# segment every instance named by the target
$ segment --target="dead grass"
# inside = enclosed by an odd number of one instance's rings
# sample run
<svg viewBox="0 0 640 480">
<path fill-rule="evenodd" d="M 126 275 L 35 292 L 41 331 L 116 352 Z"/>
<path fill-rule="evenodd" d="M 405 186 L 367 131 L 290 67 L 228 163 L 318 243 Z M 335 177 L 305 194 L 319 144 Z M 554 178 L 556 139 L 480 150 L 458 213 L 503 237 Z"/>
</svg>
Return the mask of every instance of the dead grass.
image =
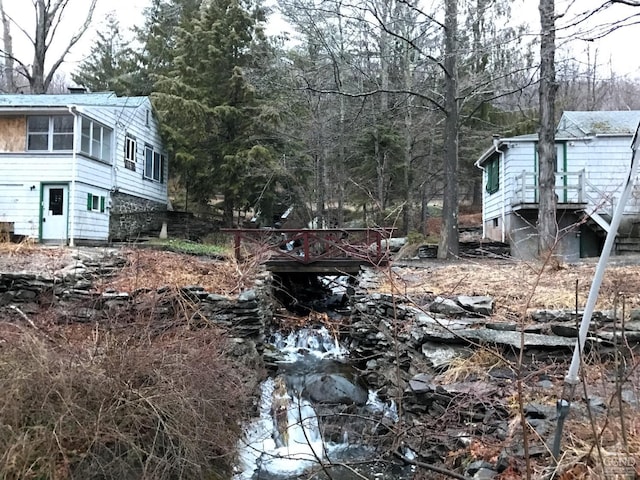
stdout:
<svg viewBox="0 0 640 480">
<path fill-rule="evenodd" d="M 474 351 L 470 356 L 466 357 L 459 356 L 453 359 L 442 376 L 442 383 L 450 383 L 461 382 L 471 378 L 475 380 L 484 380 L 489 377 L 489 372 L 495 368 L 509 368 L 509 364 L 505 362 L 502 356 L 489 348 L 482 348 Z"/>
<path fill-rule="evenodd" d="M 24 255 L 39 250 L 39 245 L 32 238 L 26 238 L 19 242 L 11 242 L 7 234 L 0 232 L 0 255 Z"/>
<path fill-rule="evenodd" d="M 112 277 L 95 281 L 94 286 L 101 290 L 133 291 L 137 289 L 154 290 L 139 297 L 135 305 L 111 312 L 113 317 L 99 325 L 82 324 L 60 325 L 55 308 L 45 308 L 27 324 L 14 320 L 0 324 L 0 479 L 72 478 L 129 479 L 229 478 L 242 418 L 250 411 L 251 395 L 259 373 L 246 362 L 230 355 L 231 346 L 222 332 L 204 322 L 194 322 L 194 309 L 179 287 L 198 284 L 214 293 L 234 293 L 253 281 L 253 271 L 244 265 L 145 249 L 131 249 L 118 252 L 126 258 L 126 265 Z M 87 254 L 74 249 L 24 244 L 0 244 L 0 267 L 5 271 L 49 272 L 76 262 L 75 254 Z M 154 293 L 161 286 L 170 286 L 164 294 Z"/>
<path fill-rule="evenodd" d="M 211 288 L 215 291 L 230 291 L 234 289 L 235 283 L 229 274 L 232 269 L 228 262 L 208 261 L 182 254 L 150 249 L 131 249 L 122 252 L 126 259 L 126 265 L 115 278 L 108 279 L 100 285 L 100 289 L 110 289 L 129 292 L 139 289 L 154 289 L 164 286 L 175 286 L 182 287 L 190 285 L 199 285 L 205 288 Z"/>
<path fill-rule="evenodd" d="M 380 287 L 380 291 L 394 291 L 409 295 L 429 293 L 446 296 L 459 294 L 472 295 L 487 295 L 493 297 L 497 303 L 493 320 L 500 321 L 521 317 L 529 295 L 535 289 L 529 309 L 574 309 L 576 302 L 576 282 L 578 282 L 578 307 L 582 308 L 586 301 L 595 269 L 595 263 L 583 263 L 572 265 L 563 265 L 558 269 L 546 269 L 541 273 L 537 264 L 513 261 L 469 261 L 462 263 L 425 263 L 425 268 L 418 270 L 408 267 L 394 269 L 394 275 Z M 607 270 L 600 292 L 596 309 L 612 309 L 616 298 L 624 297 L 627 309 L 640 308 L 640 265 L 610 265 Z M 540 280 L 536 288 L 536 277 L 540 273 Z"/>
</svg>

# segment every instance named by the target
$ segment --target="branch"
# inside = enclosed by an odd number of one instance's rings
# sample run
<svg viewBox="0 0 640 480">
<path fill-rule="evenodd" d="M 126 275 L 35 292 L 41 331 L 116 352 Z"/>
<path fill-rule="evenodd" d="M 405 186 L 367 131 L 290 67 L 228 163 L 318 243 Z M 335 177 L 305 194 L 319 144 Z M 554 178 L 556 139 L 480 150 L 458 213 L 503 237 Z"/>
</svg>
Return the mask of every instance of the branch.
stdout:
<svg viewBox="0 0 640 480">
<path fill-rule="evenodd" d="M 445 25 L 440 22 L 433 17 L 417 7 L 413 4 L 410 3 L 406 0 L 398 0 L 398 2 L 407 6 L 408 7 L 431 21 L 436 24 L 443 29 L 445 29 Z"/>
<path fill-rule="evenodd" d="M 0 48 L 0 57 L 3 58 L 8 59 L 18 64 L 24 72 L 19 72 L 21 71 L 17 72 L 20 73 L 26 77 L 28 79 L 32 77 L 28 73 L 28 69 L 27 65 L 26 65 L 16 57 L 9 52 L 6 51 L 2 48 Z M 26 75 L 25 75 L 24 71 L 25 72 L 27 73 Z"/>
<path fill-rule="evenodd" d="M 53 8 L 46 13 L 45 21 L 46 25 L 45 30 L 45 50 L 47 50 L 55 38 L 57 29 L 61 23 L 63 14 L 68 4 L 69 0 L 60 0 L 58 3 L 54 4 Z"/>
<path fill-rule="evenodd" d="M 458 480 L 471 480 L 470 478 L 452 471 L 439 467 L 422 462 L 413 460 L 410 459 L 398 452 L 393 452 L 395 456 L 404 462 L 410 465 L 414 465 L 434 472 L 454 478 Z"/>
<path fill-rule="evenodd" d="M 31 44 L 35 46 L 35 41 L 33 37 L 17 22 L 10 15 L 5 13 L 5 15 L 12 24 L 25 35 Z"/>
<path fill-rule="evenodd" d="M 76 34 L 71 39 L 66 48 L 53 65 L 46 77 L 45 85 L 48 85 L 51 81 L 55 73 L 72 47 L 77 43 L 87 30 L 91 24 L 94 11 L 96 6 L 97 0 L 91 0 L 91 3 L 83 24 Z"/>
<path fill-rule="evenodd" d="M 408 44 L 421 55 L 425 58 L 431 61 L 439 67 L 445 74 L 448 78 L 452 78 L 450 74 L 446 69 L 443 63 L 439 60 L 429 54 L 424 53 L 420 47 L 418 47 L 414 41 L 405 37 L 405 36 L 389 30 L 385 22 L 379 17 L 375 11 L 372 11 L 372 13 L 378 22 L 383 31 L 391 36 Z"/>
<path fill-rule="evenodd" d="M 372 96 L 381 93 L 402 94 L 413 95 L 426 101 L 434 106 L 443 113 L 446 113 L 445 107 L 436 100 L 424 94 L 409 90 L 403 89 L 376 89 L 365 92 L 350 93 L 337 90 L 324 90 L 316 89 L 307 85 L 306 89 L 315 93 L 324 94 L 333 94 L 340 95 L 352 98 L 359 98 Z"/>
</svg>

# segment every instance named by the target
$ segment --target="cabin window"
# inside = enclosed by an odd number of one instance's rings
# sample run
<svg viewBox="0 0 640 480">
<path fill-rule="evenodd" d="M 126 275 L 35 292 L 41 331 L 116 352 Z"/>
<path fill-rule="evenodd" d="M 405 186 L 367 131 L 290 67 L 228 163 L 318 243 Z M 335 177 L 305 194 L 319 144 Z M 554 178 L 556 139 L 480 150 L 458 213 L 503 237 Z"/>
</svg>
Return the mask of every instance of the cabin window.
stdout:
<svg viewBox="0 0 640 480">
<path fill-rule="evenodd" d="M 145 155 L 144 178 L 145 178 L 159 182 L 164 183 L 164 172 L 166 161 L 166 156 L 154 150 L 151 145 L 145 145 Z"/>
<path fill-rule="evenodd" d="M 124 151 L 124 164 L 125 168 L 135 172 L 136 166 L 136 160 L 137 144 L 136 139 L 128 135 L 125 136 Z"/>
<path fill-rule="evenodd" d="M 486 189 L 489 194 L 492 194 L 498 191 L 500 187 L 499 182 L 500 175 L 499 168 L 499 158 L 495 158 L 487 164 L 486 170 L 487 174 L 487 178 Z"/>
<path fill-rule="evenodd" d="M 110 162 L 111 156 L 112 129 L 111 129 L 89 119 L 82 117 L 81 140 L 81 152 L 86 154 L 92 157 L 106 162 Z"/>
<path fill-rule="evenodd" d="M 73 136 L 74 124 L 72 115 L 56 115 L 52 116 L 39 115 L 37 116 L 27 116 L 27 151 L 68 151 L 73 149 Z"/>
<path fill-rule="evenodd" d="M 99 212 L 103 213 L 105 210 L 105 196 L 99 196 L 88 193 L 87 198 L 87 211 Z"/>
</svg>

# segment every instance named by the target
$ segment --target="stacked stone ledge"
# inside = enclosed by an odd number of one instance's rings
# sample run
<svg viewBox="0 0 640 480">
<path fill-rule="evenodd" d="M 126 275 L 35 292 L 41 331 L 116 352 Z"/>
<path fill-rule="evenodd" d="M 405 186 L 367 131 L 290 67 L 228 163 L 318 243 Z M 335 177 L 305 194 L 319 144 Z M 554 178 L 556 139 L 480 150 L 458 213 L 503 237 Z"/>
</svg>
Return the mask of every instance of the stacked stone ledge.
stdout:
<svg viewBox="0 0 640 480">
<path fill-rule="evenodd" d="M 271 317 L 270 303 L 264 300 L 265 295 L 263 283 L 259 282 L 255 289 L 245 291 L 234 298 L 208 292 L 199 285 L 187 286 L 175 291 L 166 286 L 156 290 L 140 289 L 130 293 L 111 290 L 101 292 L 92 291 L 93 279 L 99 273 L 101 278 L 114 272 L 119 265 L 100 264 L 90 265 L 79 262 L 53 274 L 36 274 L 24 272 L 0 273 L 0 312 L 5 319 L 18 319 L 15 313 L 15 307 L 28 316 L 40 314 L 43 307 L 54 309 L 58 322 L 72 323 L 77 322 L 98 322 L 118 319 L 144 312 L 144 299 L 153 296 L 157 301 L 151 310 L 158 321 L 170 320 L 178 310 L 176 295 L 187 301 L 192 312 L 190 320 L 196 327 L 208 322 L 226 328 L 237 345 L 248 338 L 260 348 L 263 342 L 266 319 Z"/>
</svg>

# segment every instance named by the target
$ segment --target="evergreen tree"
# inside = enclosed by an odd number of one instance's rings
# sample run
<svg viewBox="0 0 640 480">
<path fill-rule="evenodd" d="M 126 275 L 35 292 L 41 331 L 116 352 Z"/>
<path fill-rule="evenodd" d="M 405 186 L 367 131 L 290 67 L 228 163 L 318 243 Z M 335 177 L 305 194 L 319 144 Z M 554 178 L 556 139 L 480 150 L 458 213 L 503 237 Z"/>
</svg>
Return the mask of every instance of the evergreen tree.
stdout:
<svg viewBox="0 0 640 480">
<path fill-rule="evenodd" d="M 181 179 L 200 202 L 207 203 L 216 195 L 222 195 L 225 225 L 232 226 L 234 210 L 256 205 L 266 210 L 275 193 L 279 172 L 273 149 L 273 141 L 267 130 L 272 116 L 243 72 L 254 64 L 253 47 L 262 42 L 261 25 L 265 17 L 260 7 L 240 0 L 213 0 L 201 9 L 200 13 L 178 30 L 175 49 L 174 68 L 166 75 L 160 75 L 152 97 L 164 126 L 164 131 L 175 160 Z"/>
<path fill-rule="evenodd" d="M 114 91 L 119 95 L 128 93 L 126 76 L 130 69 L 133 52 L 127 47 L 120 30 L 119 22 L 114 16 L 109 15 L 105 30 L 98 33 L 98 38 L 91 50 L 89 55 L 78 67 L 77 71 L 71 75 L 73 80 L 79 85 L 87 88 L 91 91 Z"/>
<path fill-rule="evenodd" d="M 190 24 L 199 14 L 203 0 L 152 0 L 151 6 L 145 9 L 145 21 L 143 26 L 135 29 L 136 37 L 142 48 L 136 53 L 134 62 L 130 65 L 129 90 L 136 95 L 150 95 L 158 78 L 164 76 L 168 76 L 172 70 L 179 36 L 181 29 L 188 29 Z"/>
</svg>

